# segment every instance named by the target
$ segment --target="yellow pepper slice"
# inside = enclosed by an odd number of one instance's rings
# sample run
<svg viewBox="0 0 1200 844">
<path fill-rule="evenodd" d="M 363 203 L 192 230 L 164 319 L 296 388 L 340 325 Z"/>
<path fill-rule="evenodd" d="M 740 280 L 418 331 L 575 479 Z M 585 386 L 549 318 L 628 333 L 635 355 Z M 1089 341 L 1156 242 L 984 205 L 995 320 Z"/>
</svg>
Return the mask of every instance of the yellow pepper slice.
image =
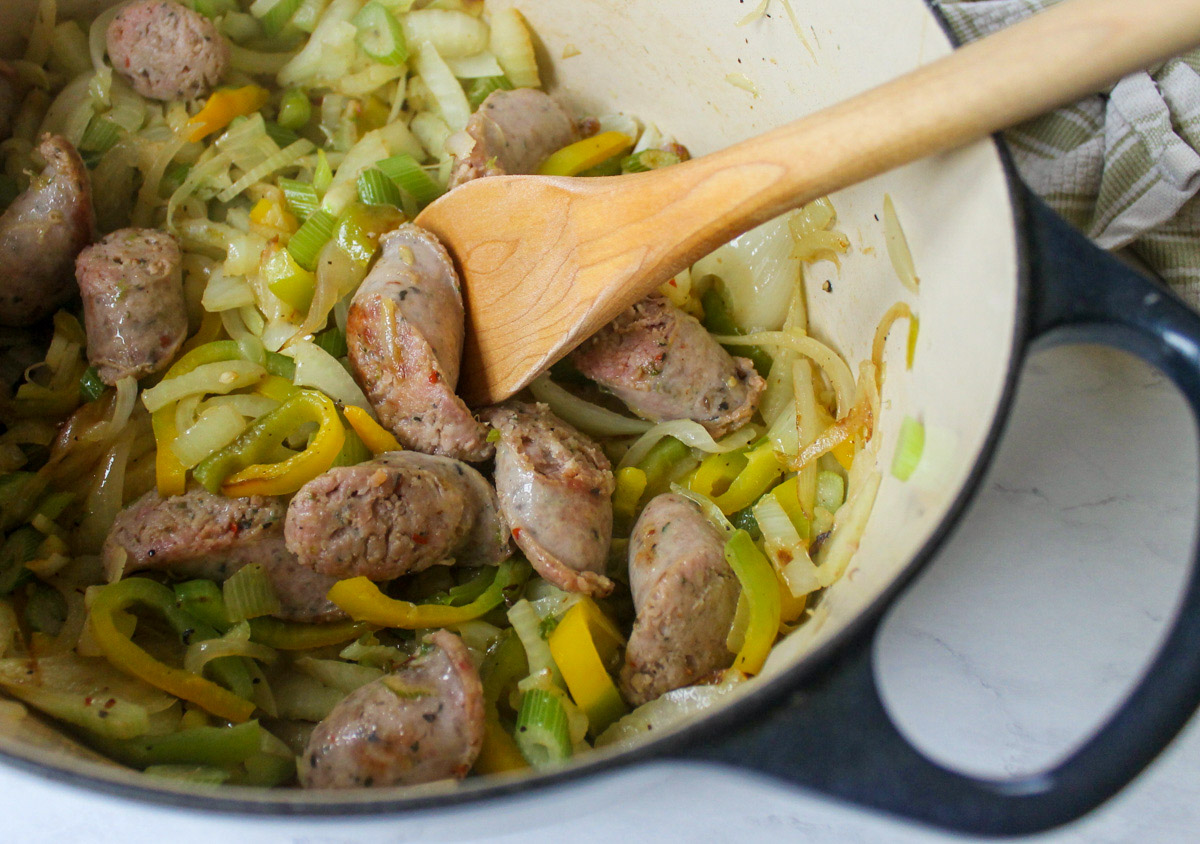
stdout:
<svg viewBox="0 0 1200 844">
<path fill-rule="evenodd" d="M 338 416 L 336 405 L 330 398 L 315 390 L 300 389 L 275 410 L 259 418 L 233 443 L 205 460 L 194 471 L 195 478 L 210 489 L 219 484 L 220 491 L 228 497 L 242 497 L 254 495 L 287 495 L 295 492 L 306 483 L 329 469 L 335 461 L 345 442 L 345 431 Z M 303 422 L 316 422 L 319 427 L 305 451 L 277 463 L 257 463 Z"/>
<path fill-rule="evenodd" d="M 218 90 L 212 94 L 198 113 L 189 120 L 188 125 L 189 132 L 188 139 L 193 142 L 201 141 L 206 137 L 225 128 L 237 117 L 252 114 L 260 110 L 269 100 L 269 93 L 266 89 L 256 85 L 249 85 L 240 88 Z"/>
<path fill-rule="evenodd" d="M 458 607 L 445 604 L 417 604 L 388 597 L 371 581 L 361 576 L 335 582 L 326 597 L 355 620 L 390 628 L 409 629 L 444 628 L 478 618 L 504 602 L 506 590 L 525 581 L 530 572 L 530 567 L 522 561 L 511 558 L 500 565 L 492 582 L 474 601 Z"/>
<path fill-rule="evenodd" d="M 597 735 L 628 711 L 606 668 L 611 663 L 624 639 L 618 630 L 591 598 L 583 597 L 565 614 L 549 638 L 548 643 L 552 656 L 562 675 L 574 701 L 587 714 L 591 731 Z"/>
<path fill-rule="evenodd" d="M 342 410 L 346 420 L 374 456 L 387 452 L 404 450 L 402 446 L 391 432 L 386 429 L 373 419 L 368 412 L 356 406 L 347 406 Z"/>
<path fill-rule="evenodd" d="M 806 607 L 808 595 L 804 595 L 798 598 L 793 596 L 790 588 L 784 580 L 781 574 L 776 572 L 781 605 L 781 626 L 794 624 L 802 615 Z"/>
<path fill-rule="evenodd" d="M 842 467 L 848 471 L 851 469 L 856 452 L 854 438 L 849 438 L 839 443 L 831 448 L 830 452 Z"/>
<path fill-rule="evenodd" d="M 181 351 L 186 354 L 201 346 L 217 340 L 221 335 L 223 328 L 220 314 L 211 312 L 205 311 L 197 331 L 182 346 Z"/>
<path fill-rule="evenodd" d="M 724 514 L 730 515 L 751 505 L 777 480 L 784 470 L 777 457 L 772 443 L 767 441 L 749 451 L 746 456 L 747 461 L 745 466 L 732 481 L 726 491 L 714 499 Z"/>
<path fill-rule="evenodd" d="M 157 491 L 164 497 L 183 494 L 186 486 L 186 468 L 176 456 L 170 445 L 179 435 L 175 420 L 175 402 L 159 409 L 152 414 L 152 428 L 156 444 L 155 466 Z M 189 351 L 176 361 L 164 377 L 164 381 L 187 374 L 203 364 L 239 359 L 242 355 L 235 341 L 218 341 L 204 344 Z M 201 333 L 205 329 L 202 322 Z"/>
<path fill-rule="evenodd" d="M 498 773 L 525 769 L 529 766 L 514 740 L 494 717 L 486 717 L 484 723 L 484 736 L 482 745 L 472 770 L 481 774 Z"/>
<path fill-rule="evenodd" d="M 267 375 L 255 386 L 255 392 L 259 394 L 282 403 L 291 398 L 298 390 L 291 381 L 281 376 Z"/>
<path fill-rule="evenodd" d="M 724 556 L 741 584 L 744 598 L 749 608 L 749 618 L 742 644 L 732 667 L 746 674 L 757 674 L 761 669 L 777 637 L 782 616 L 780 583 L 774 568 L 756 546 L 746 530 L 736 530 L 726 542 Z"/>
<path fill-rule="evenodd" d="M 119 629 L 116 616 L 134 604 L 144 604 L 165 615 L 174 610 L 175 596 L 167 587 L 145 578 L 131 578 L 107 585 L 97 592 L 89 611 L 89 623 L 93 639 L 113 665 L 164 691 L 196 704 L 214 715 L 235 722 L 245 722 L 255 710 L 255 704 L 196 674 L 166 665 L 150 655 Z"/>
<path fill-rule="evenodd" d="M 639 468 L 631 466 L 623 468 L 617 471 L 615 477 L 615 488 L 612 498 L 614 514 L 620 519 L 632 520 L 637 511 L 638 505 L 646 489 L 648 481 L 646 472 Z"/>
<path fill-rule="evenodd" d="M 257 202 L 250 213 L 250 220 L 253 224 L 288 235 L 293 234 L 299 227 L 299 220 L 282 205 L 282 197 L 277 201 L 265 197 Z"/>
<path fill-rule="evenodd" d="M 723 454 L 713 454 L 706 457 L 688 480 L 689 489 L 711 498 L 725 515 L 730 515 L 751 505 L 775 482 L 784 471 L 770 441 L 765 441 L 749 449 Z"/>
<path fill-rule="evenodd" d="M 601 133 L 566 146 L 549 156 L 537 171 L 538 175 L 557 176 L 574 176 L 628 150 L 633 144 L 633 140 L 623 133 L 612 131 Z"/>
<path fill-rule="evenodd" d="M 771 493 L 788 516 L 807 548 L 811 540 L 811 521 L 805 514 L 801 505 L 799 495 L 799 477 L 794 475 L 773 489 Z"/>
</svg>

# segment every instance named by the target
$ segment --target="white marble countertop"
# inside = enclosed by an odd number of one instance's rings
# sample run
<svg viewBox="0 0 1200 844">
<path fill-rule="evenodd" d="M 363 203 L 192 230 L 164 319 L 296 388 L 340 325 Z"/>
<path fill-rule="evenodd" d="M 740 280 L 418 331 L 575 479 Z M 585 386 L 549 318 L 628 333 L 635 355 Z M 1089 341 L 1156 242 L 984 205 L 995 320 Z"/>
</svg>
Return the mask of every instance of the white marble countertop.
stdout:
<svg viewBox="0 0 1200 844">
<path fill-rule="evenodd" d="M 1155 373 L 1122 355 L 1094 348 L 1062 348 L 1034 355 L 1022 384 L 1015 413 L 991 474 L 960 530 L 890 614 L 877 647 L 877 659 L 885 697 L 902 729 L 936 759 L 976 773 L 999 775 L 1037 769 L 1065 753 L 1110 711 L 1143 668 L 1173 611 L 1194 531 L 1198 479 L 1195 429 L 1179 396 Z M 60 786 L 0 768 L 0 841 L 141 842 L 287 841 L 308 844 L 407 841 L 681 841 L 922 842 L 961 840 L 734 773 L 708 768 L 656 765 L 559 792 L 552 801 L 401 821 L 250 821 L 144 807 Z M 1200 838 L 1200 718 L 1127 791 L 1077 824 L 1031 839 L 1043 842 L 1176 842 Z"/>
</svg>

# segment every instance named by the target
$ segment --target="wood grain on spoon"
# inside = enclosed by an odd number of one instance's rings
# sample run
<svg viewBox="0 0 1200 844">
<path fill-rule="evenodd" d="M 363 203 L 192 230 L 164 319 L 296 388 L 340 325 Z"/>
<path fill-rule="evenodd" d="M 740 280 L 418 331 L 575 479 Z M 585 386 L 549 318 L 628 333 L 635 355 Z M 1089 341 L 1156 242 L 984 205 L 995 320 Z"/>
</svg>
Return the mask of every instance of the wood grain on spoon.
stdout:
<svg viewBox="0 0 1200 844">
<path fill-rule="evenodd" d="M 459 391 L 475 407 L 509 397 L 634 302 L 722 243 L 789 209 L 910 162 L 963 145 L 1100 90 L 1125 75 L 1200 44 L 1200 0 L 1068 0 L 1050 10 L 854 98 L 713 154 L 661 170 L 625 176 L 598 178 L 514 176 L 481 178 L 459 187 L 428 207 L 415 221 L 436 234 L 455 258 L 463 275 L 467 312 L 467 336 Z"/>
</svg>

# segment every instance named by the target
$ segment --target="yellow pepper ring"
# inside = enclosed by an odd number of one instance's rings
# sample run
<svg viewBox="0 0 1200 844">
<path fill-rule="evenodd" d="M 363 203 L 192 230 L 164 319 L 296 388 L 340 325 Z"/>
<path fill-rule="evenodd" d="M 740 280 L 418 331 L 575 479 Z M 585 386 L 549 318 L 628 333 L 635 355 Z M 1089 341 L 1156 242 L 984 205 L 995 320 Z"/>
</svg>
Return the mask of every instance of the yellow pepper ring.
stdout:
<svg viewBox="0 0 1200 844">
<path fill-rule="evenodd" d="M 343 411 L 346 420 L 373 455 L 378 455 L 386 452 L 403 450 L 402 446 L 391 432 L 384 428 L 377 422 L 364 409 L 354 406 L 346 406 Z"/>
<path fill-rule="evenodd" d="M 592 732 L 597 734 L 623 715 L 627 709 L 606 668 L 623 639 L 619 631 L 590 598 L 584 597 L 568 610 L 551 635 L 548 642 L 551 654 L 563 677 L 574 701 L 587 714 Z"/>
<path fill-rule="evenodd" d="M 175 420 L 175 402 L 152 413 L 152 428 L 156 444 L 155 467 L 157 491 L 164 497 L 183 494 L 186 487 L 186 468 L 176 456 L 170 444 L 180 435 Z M 164 381 L 184 375 L 205 364 L 242 358 L 240 351 L 235 341 L 217 341 L 198 346 L 185 354 L 173 365 L 164 377 Z M 201 331 L 206 326 L 202 322 Z"/>
<path fill-rule="evenodd" d="M 221 485 L 221 492 L 229 497 L 242 497 L 254 495 L 286 495 L 298 491 L 304 484 L 328 470 L 336 459 L 345 441 L 345 431 L 340 422 L 334 402 L 323 394 L 313 390 L 299 390 L 275 412 L 304 414 L 319 425 L 317 433 L 304 451 L 279 463 L 251 465 L 231 475 Z"/>
<path fill-rule="evenodd" d="M 235 722 L 245 722 L 255 710 L 255 704 L 196 674 L 166 665 L 154 658 L 119 630 L 114 616 L 137 602 L 155 606 L 175 600 L 169 590 L 157 583 L 143 578 L 134 578 L 111 584 L 98 592 L 90 608 L 89 619 L 94 639 L 111 663 L 150 684 L 180 698 L 196 704 L 214 715 Z"/>
</svg>

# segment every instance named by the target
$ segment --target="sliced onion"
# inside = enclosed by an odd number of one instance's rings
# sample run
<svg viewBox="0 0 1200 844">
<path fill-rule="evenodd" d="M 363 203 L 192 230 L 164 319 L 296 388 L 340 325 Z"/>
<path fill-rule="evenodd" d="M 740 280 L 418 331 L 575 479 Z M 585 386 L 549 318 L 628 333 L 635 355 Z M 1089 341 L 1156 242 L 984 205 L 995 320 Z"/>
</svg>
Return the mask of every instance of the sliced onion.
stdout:
<svg viewBox="0 0 1200 844">
<path fill-rule="evenodd" d="M 542 374 L 530 384 L 530 390 L 538 401 L 545 403 L 555 415 L 582 431 L 594 437 L 642 435 L 653 427 L 653 423 L 625 416 L 589 402 L 573 394 L 553 382 L 547 374 Z"/>
<path fill-rule="evenodd" d="M 707 497 L 684 487 L 676 483 L 672 483 L 670 487 L 671 491 L 692 501 L 698 505 L 709 520 L 726 534 L 732 534 L 735 529 L 733 525 L 724 514 L 716 503 Z"/>
<path fill-rule="evenodd" d="M 655 425 L 643 434 L 627 451 L 618 468 L 624 468 L 640 463 L 655 445 L 662 439 L 668 436 L 674 437 L 690 447 L 709 453 L 725 453 L 744 447 L 758 437 L 759 431 L 752 426 L 747 426 L 729 435 L 720 441 L 716 441 L 703 426 L 693 420 L 670 420 Z"/>
<path fill-rule="evenodd" d="M 232 627 L 222 637 L 192 643 L 188 646 L 184 660 L 184 669 L 199 676 L 207 663 L 215 659 L 232 656 L 246 657 L 268 663 L 274 662 L 278 655 L 274 649 L 250 641 L 250 628 L 248 622 L 240 622 Z"/>
<path fill-rule="evenodd" d="M 371 405 L 351 375 L 339 361 L 323 349 L 309 341 L 300 341 L 287 347 L 283 353 L 292 357 L 296 364 L 294 383 L 299 386 L 316 388 L 344 406 L 357 406 L 373 414 Z"/>
<path fill-rule="evenodd" d="M 645 738 L 659 735 L 706 711 L 733 692 L 738 686 L 724 683 L 720 685 L 705 685 L 691 686 L 673 690 L 639 707 L 610 726 L 597 739 L 594 747 L 626 748 Z"/>
<path fill-rule="evenodd" d="M 786 348 L 804 355 L 817 363 L 829 378 L 837 397 L 837 414 L 839 418 L 847 414 L 851 408 L 855 391 L 855 381 L 849 366 L 833 349 L 808 335 L 797 332 L 775 331 L 736 336 L 713 336 L 716 341 L 724 345 L 755 345 Z"/>
<path fill-rule="evenodd" d="M 915 265 L 908 242 L 900 223 L 890 194 L 885 194 L 883 204 L 883 222 L 886 246 L 893 267 L 898 277 L 905 287 L 914 293 L 918 292 L 919 278 L 915 270 Z"/>
<path fill-rule="evenodd" d="M 263 367 L 248 361 L 233 360 L 204 364 L 186 374 L 163 381 L 142 393 L 143 404 L 152 412 L 190 395 L 207 393 L 224 394 L 255 384 L 267 374 Z"/>
</svg>

